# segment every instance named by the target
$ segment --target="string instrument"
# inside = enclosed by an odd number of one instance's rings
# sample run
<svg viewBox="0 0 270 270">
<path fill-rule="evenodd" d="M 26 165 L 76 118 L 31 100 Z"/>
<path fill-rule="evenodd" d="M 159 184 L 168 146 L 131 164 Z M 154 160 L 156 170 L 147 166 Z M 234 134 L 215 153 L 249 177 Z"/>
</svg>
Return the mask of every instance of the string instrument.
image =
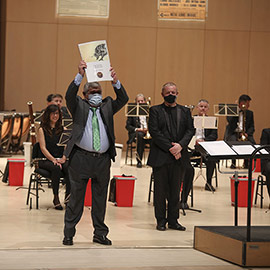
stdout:
<svg viewBox="0 0 270 270">
<path fill-rule="evenodd" d="M 33 146 L 36 142 L 36 137 L 35 126 L 34 119 L 32 101 L 31 101 L 27 102 L 27 103 L 29 111 L 30 127 L 30 135 L 32 144 Z"/>
</svg>

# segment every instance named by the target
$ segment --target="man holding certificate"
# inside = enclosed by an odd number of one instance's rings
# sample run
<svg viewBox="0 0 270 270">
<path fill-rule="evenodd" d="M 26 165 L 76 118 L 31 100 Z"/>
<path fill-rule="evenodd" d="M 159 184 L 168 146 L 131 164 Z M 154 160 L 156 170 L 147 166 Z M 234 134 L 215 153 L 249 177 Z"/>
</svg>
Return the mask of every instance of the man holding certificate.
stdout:
<svg viewBox="0 0 270 270">
<path fill-rule="evenodd" d="M 76 230 L 75 228 L 83 213 L 84 204 L 84 200 L 88 179 L 91 178 L 92 198 L 92 206 L 91 213 L 94 230 L 93 242 L 105 245 L 110 245 L 113 243 L 107 237 L 109 230 L 104 222 L 106 207 L 107 192 L 110 175 L 111 158 L 114 161 L 116 155 L 113 116 L 118 111 L 127 103 L 128 99 L 127 93 L 117 77 L 115 71 L 111 68 L 112 85 L 117 99 L 113 99 L 109 96 L 103 99 L 101 85 L 97 82 L 89 82 L 84 85 L 83 91 L 84 99 L 77 95 L 80 84 L 84 76 L 87 65 L 85 61 L 80 61 L 78 68 L 79 72 L 69 86 L 66 95 L 66 103 L 73 119 L 73 127 L 71 135 L 64 153 L 69 160 L 69 171 L 71 186 L 71 192 L 70 199 L 67 205 L 65 216 L 65 223 L 63 245 L 73 245 L 73 240 Z"/>
</svg>

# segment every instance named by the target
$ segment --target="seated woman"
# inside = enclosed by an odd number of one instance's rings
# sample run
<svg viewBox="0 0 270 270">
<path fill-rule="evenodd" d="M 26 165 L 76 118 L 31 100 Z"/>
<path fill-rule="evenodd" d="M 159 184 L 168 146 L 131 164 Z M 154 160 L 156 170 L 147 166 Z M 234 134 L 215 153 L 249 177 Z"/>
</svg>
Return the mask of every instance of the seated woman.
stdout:
<svg viewBox="0 0 270 270">
<path fill-rule="evenodd" d="M 64 147 L 57 145 L 64 130 L 62 123 L 62 118 L 60 108 L 56 105 L 50 105 L 46 108 L 42 117 L 41 124 L 38 130 L 38 139 L 40 146 L 41 151 L 44 156 L 47 160 L 39 160 L 39 167 L 48 171 L 51 173 L 52 187 L 54 197 L 53 200 L 54 208 L 57 210 L 63 210 L 62 206 L 59 199 L 59 185 L 60 181 L 61 173 L 63 173 L 65 181 L 66 186 L 65 203 L 67 202 L 69 197 L 70 191 L 70 184 L 68 176 L 66 157 L 63 155 Z"/>
</svg>

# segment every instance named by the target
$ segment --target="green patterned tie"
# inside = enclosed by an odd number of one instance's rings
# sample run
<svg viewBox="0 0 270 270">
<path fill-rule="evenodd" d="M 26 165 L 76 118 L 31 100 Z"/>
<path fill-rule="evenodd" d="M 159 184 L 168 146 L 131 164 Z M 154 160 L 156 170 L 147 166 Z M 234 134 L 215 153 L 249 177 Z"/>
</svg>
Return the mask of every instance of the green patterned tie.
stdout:
<svg viewBox="0 0 270 270">
<path fill-rule="evenodd" d="M 92 123 L 92 129 L 93 145 L 93 149 L 96 151 L 100 151 L 100 136 L 98 120 L 96 113 L 96 109 L 98 108 L 91 107 L 92 112 L 93 110 Z"/>
</svg>

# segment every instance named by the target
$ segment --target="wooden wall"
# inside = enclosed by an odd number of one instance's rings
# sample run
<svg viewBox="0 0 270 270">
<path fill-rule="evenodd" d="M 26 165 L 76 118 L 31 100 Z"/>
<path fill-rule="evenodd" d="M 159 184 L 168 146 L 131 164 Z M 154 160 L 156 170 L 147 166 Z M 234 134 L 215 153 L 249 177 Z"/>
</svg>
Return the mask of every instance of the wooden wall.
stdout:
<svg viewBox="0 0 270 270">
<path fill-rule="evenodd" d="M 70 17 L 57 17 L 56 12 L 56 0 L 7 0 L 6 33 L 4 106 L 6 110 L 15 108 L 19 111 L 27 111 L 26 101 L 33 100 L 34 111 L 46 107 L 46 96 L 51 93 L 60 93 L 64 95 L 68 85 L 75 75 L 80 57 L 77 46 L 78 43 L 102 39 L 107 40 L 111 61 L 132 102 L 137 93 L 144 93 L 146 97 L 151 96 L 152 105 L 160 103 L 162 99 L 160 94 L 162 84 L 168 81 L 175 81 L 179 88 L 178 103 L 195 105 L 200 98 L 207 98 L 211 105 L 211 115 L 213 111 L 213 105 L 220 102 L 234 103 L 242 93 L 249 94 L 252 98 L 251 108 L 255 116 L 255 138 L 258 142 L 262 128 L 270 127 L 268 107 L 269 102 L 270 74 L 270 0 L 209 0 L 208 19 L 204 22 L 162 21 L 157 20 L 157 0 L 110 0 L 110 19 L 101 19 Z M 115 126 L 117 142 L 125 144 L 127 137 L 124 109 L 115 117 Z M 219 118 L 219 139 L 223 138 L 225 123 L 224 117 Z M 110 83 L 103 83 L 104 95 L 113 95 Z"/>
</svg>

